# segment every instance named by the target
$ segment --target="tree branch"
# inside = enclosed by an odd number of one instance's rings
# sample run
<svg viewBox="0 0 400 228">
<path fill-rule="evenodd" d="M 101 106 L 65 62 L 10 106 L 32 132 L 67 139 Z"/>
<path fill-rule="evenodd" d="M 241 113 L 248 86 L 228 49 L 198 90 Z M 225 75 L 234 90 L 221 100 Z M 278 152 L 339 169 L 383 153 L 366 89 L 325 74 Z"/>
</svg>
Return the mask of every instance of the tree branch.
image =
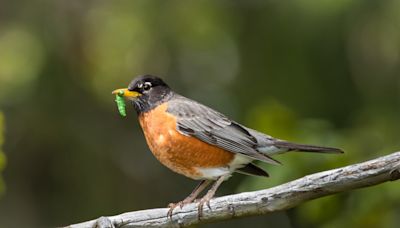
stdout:
<svg viewBox="0 0 400 228">
<path fill-rule="evenodd" d="M 350 190 L 379 184 L 385 182 L 400 179 L 400 152 L 396 152 L 389 155 L 365 162 L 323 172 L 313 174 L 269 189 L 226 196 L 213 199 L 210 204 L 211 208 L 204 207 L 203 217 L 199 221 L 197 213 L 197 204 L 193 203 L 182 208 L 184 209 L 176 208 L 171 219 L 167 217 L 167 208 L 152 209 L 130 212 L 114 216 L 106 217 L 69 226 L 70 228 L 103 227 L 183 227 L 191 225 L 213 221 L 227 220 L 233 218 L 254 215 L 266 214 L 272 212 L 285 210 L 296 206 L 303 202 L 329 195 Z"/>
</svg>

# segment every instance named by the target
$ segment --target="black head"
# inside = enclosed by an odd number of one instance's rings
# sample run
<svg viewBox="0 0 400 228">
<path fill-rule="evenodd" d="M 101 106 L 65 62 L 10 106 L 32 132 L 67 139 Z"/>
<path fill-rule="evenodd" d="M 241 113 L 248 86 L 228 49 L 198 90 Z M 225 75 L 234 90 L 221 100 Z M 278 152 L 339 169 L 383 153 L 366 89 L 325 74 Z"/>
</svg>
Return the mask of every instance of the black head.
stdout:
<svg viewBox="0 0 400 228">
<path fill-rule="evenodd" d="M 154 108 L 158 105 L 166 101 L 171 98 L 173 93 L 167 84 L 160 78 L 156 76 L 148 75 L 141 75 L 132 80 L 127 89 L 132 94 L 136 94 L 132 96 L 125 95 L 126 98 L 132 101 L 135 109 L 138 113 L 146 112 Z"/>
<path fill-rule="evenodd" d="M 156 76 L 150 75 L 141 75 L 139 76 L 138 76 L 129 83 L 128 90 L 130 91 L 134 91 L 138 92 L 142 94 L 150 92 L 153 89 L 157 87 L 164 87 L 169 88 L 167 84 L 160 78 Z"/>
</svg>

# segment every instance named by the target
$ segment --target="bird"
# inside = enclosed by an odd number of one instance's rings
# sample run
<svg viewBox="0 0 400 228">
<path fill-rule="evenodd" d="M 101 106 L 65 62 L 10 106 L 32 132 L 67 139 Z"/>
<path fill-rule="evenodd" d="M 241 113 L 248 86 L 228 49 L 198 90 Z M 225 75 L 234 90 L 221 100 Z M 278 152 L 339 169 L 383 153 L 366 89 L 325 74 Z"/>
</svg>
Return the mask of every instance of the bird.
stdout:
<svg viewBox="0 0 400 228">
<path fill-rule="evenodd" d="M 119 94 L 132 103 L 133 107 L 136 112 L 147 143 L 154 156 L 166 167 L 177 173 L 200 182 L 194 189 L 189 196 L 177 203 L 170 203 L 167 215 L 172 218 L 173 210 L 177 207 L 181 207 L 194 202 L 198 202 L 198 215 L 201 219 L 205 203 L 210 209 L 210 202 L 220 185 L 235 173 L 239 173 L 257 176 L 269 177 L 268 173 L 253 162 L 260 161 L 271 164 L 281 164 L 276 159 L 272 158 L 273 155 L 293 151 L 325 153 L 343 153 L 342 149 L 294 143 L 279 139 L 247 127 L 229 118 L 223 114 L 205 105 L 176 93 L 159 77 L 151 75 L 140 75 L 133 79 L 126 88 L 114 90 L 111 94 Z M 197 199 L 200 193 L 207 189 L 208 185 L 212 185 L 202 198 Z"/>
</svg>

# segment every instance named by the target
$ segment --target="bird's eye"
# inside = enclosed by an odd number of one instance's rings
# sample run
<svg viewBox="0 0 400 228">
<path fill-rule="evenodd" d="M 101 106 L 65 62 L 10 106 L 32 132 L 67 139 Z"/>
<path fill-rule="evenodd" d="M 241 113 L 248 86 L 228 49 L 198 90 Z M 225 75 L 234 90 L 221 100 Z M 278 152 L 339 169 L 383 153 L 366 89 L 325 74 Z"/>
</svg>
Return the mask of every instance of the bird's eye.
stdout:
<svg viewBox="0 0 400 228">
<path fill-rule="evenodd" d="M 143 85 L 143 90 L 147 91 L 148 90 L 152 87 L 152 84 L 149 82 L 145 82 Z"/>
</svg>

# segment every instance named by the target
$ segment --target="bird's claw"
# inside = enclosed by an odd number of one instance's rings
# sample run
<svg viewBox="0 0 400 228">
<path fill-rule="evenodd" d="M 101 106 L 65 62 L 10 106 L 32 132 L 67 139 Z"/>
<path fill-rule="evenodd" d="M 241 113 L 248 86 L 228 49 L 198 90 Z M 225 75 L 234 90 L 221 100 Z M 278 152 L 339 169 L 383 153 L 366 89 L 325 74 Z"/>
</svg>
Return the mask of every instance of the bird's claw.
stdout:
<svg viewBox="0 0 400 228">
<path fill-rule="evenodd" d="M 167 207 L 169 207 L 169 212 L 168 210 L 167 217 L 171 219 L 172 219 L 172 214 L 175 207 L 174 206 L 170 206 L 171 204 Z"/>
<path fill-rule="evenodd" d="M 199 201 L 198 210 L 198 219 L 200 220 L 203 215 L 203 209 L 205 203 L 210 210 L 211 210 L 210 201 L 212 197 L 208 197 L 207 195 L 205 196 Z"/>
<path fill-rule="evenodd" d="M 185 205 L 192 203 L 194 201 L 191 199 L 185 199 L 181 201 L 176 203 L 172 203 L 168 204 L 169 210 L 167 214 L 167 218 L 168 217 L 172 219 L 173 210 L 177 207 L 180 207 L 181 210 Z"/>
</svg>

